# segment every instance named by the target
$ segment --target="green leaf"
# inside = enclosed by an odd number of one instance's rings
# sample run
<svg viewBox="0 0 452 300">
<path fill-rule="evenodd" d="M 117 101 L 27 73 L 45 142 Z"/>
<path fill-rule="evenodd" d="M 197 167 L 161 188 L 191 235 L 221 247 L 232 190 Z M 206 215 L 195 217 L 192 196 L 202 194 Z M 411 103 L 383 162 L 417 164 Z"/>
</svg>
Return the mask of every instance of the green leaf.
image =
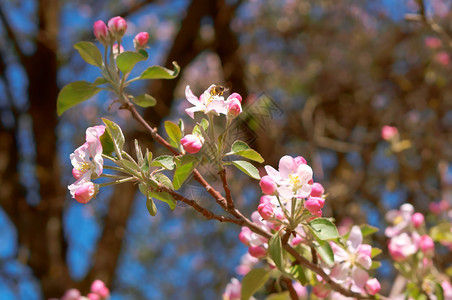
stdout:
<svg viewBox="0 0 452 300">
<path fill-rule="evenodd" d="M 139 189 L 142 194 L 146 197 L 146 206 L 151 216 L 155 216 L 157 212 L 157 209 L 153 200 L 150 196 L 150 193 L 146 184 L 142 183 L 139 184 Z"/>
<path fill-rule="evenodd" d="M 57 101 L 57 113 L 59 116 L 67 110 L 72 107 L 91 98 L 92 97 L 102 90 L 94 85 L 86 81 L 76 81 L 69 84 L 62 88 L 62 89 L 59 93 Z"/>
<path fill-rule="evenodd" d="M 150 152 L 146 147 L 146 152 L 144 158 L 144 163 L 141 167 L 141 170 L 144 172 L 148 172 L 149 170 L 150 165 L 152 161 L 152 156 L 153 156 L 152 152 Z"/>
<path fill-rule="evenodd" d="M 372 263 L 370 269 L 373 270 L 373 269 L 377 269 L 381 266 L 381 262 L 379 261 L 372 261 Z"/>
<path fill-rule="evenodd" d="M 290 267 L 290 274 L 304 286 L 309 282 L 308 276 L 306 275 L 304 269 L 300 266 L 302 265 L 297 264 Z"/>
<path fill-rule="evenodd" d="M 112 121 L 108 120 L 109 119 L 102 118 L 102 120 L 106 126 L 106 129 L 110 137 L 113 142 L 114 149 L 117 156 L 120 158 L 122 157 L 121 152 L 123 148 L 125 141 L 125 139 L 121 129 L 117 124 Z"/>
<path fill-rule="evenodd" d="M 371 258 L 373 258 L 380 254 L 381 252 L 382 254 L 382 250 L 378 248 L 373 247 L 371 250 Z"/>
<path fill-rule="evenodd" d="M 435 295 L 437 298 L 437 300 L 444 300 L 444 291 L 442 287 L 439 283 L 435 283 Z"/>
<path fill-rule="evenodd" d="M 280 234 L 279 235 L 280 231 L 278 231 L 271 237 L 268 243 L 270 256 L 279 270 L 284 271 L 283 266 L 283 253 Z"/>
<path fill-rule="evenodd" d="M 286 292 L 278 293 L 274 293 L 269 295 L 266 299 L 267 300 L 288 300 L 292 299 L 290 297 L 289 291 L 284 291 Z"/>
<path fill-rule="evenodd" d="M 139 79 L 172 79 L 178 76 L 180 69 L 180 68 L 176 62 L 173 62 L 174 69 L 173 71 L 164 67 L 160 66 L 152 66 L 143 71 L 143 72 L 139 77 Z"/>
<path fill-rule="evenodd" d="M 179 148 L 180 141 L 182 138 L 182 133 L 178 125 L 170 121 L 165 121 L 164 124 L 165 129 L 170 139 L 170 143 L 173 147 L 178 148 Z"/>
<path fill-rule="evenodd" d="M 178 163 L 174 174 L 173 181 L 173 185 L 176 190 L 178 190 L 191 174 L 192 172 L 195 168 L 198 162 L 198 160 L 194 157 L 186 155 L 181 158 L 180 157 L 180 162 Z"/>
<path fill-rule="evenodd" d="M 101 85 L 109 83 L 110 82 L 106 79 L 104 78 L 106 77 L 98 77 L 93 83 L 93 85 Z"/>
<path fill-rule="evenodd" d="M 135 149 L 139 166 L 141 167 L 144 163 L 144 159 L 143 154 L 141 148 L 138 143 L 138 141 L 136 138 L 134 141 Z"/>
<path fill-rule="evenodd" d="M 254 269 L 247 273 L 244 277 L 242 281 L 241 296 L 241 300 L 247 300 L 266 283 L 269 277 L 269 271 L 266 270 L 262 268 L 258 268 L 260 269 Z"/>
<path fill-rule="evenodd" d="M 102 55 L 98 48 L 94 44 L 90 42 L 83 41 L 74 45 L 74 47 L 79 53 L 82 58 L 88 63 L 99 67 L 102 68 L 103 64 L 102 59 Z"/>
<path fill-rule="evenodd" d="M 119 164 L 125 168 L 127 170 L 132 173 L 134 172 L 138 172 L 139 173 L 140 171 L 135 163 L 132 162 L 126 159 L 121 159 L 119 162 Z"/>
<path fill-rule="evenodd" d="M 155 98 L 147 94 L 142 94 L 138 96 L 133 98 L 132 97 L 132 101 L 139 106 L 146 108 L 155 106 L 157 102 Z"/>
<path fill-rule="evenodd" d="M 167 203 L 173 211 L 176 206 L 177 202 L 176 201 L 171 194 L 164 192 L 159 193 L 151 192 L 150 191 L 149 196 L 154 198 L 163 202 Z"/>
<path fill-rule="evenodd" d="M 248 162 L 247 161 L 237 160 L 238 161 L 233 161 L 232 164 L 247 175 L 255 179 L 259 180 L 260 178 L 258 170 L 255 166 Z"/>
<path fill-rule="evenodd" d="M 314 244 L 316 248 L 317 253 L 319 254 L 322 259 L 327 265 L 331 267 L 334 263 L 334 254 L 328 242 L 324 241 L 316 241 L 318 242 Z"/>
<path fill-rule="evenodd" d="M 124 74 L 129 73 L 138 62 L 142 61 L 147 59 L 148 58 L 140 53 L 132 51 L 126 51 L 119 54 L 116 59 L 116 63 L 119 70 L 123 72 Z"/>
<path fill-rule="evenodd" d="M 180 129 L 182 136 L 184 136 L 184 124 L 182 120 L 183 119 L 179 119 L 178 126 Z"/>
<path fill-rule="evenodd" d="M 260 163 L 264 162 L 264 160 L 260 154 L 254 150 L 249 147 L 245 142 L 237 140 L 238 141 L 235 141 L 231 148 L 231 152 L 230 152 L 225 155 L 237 155 Z"/>
<path fill-rule="evenodd" d="M 162 155 L 162 156 L 157 157 L 152 161 L 151 166 L 163 167 L 164 168 L 169 170 L 173 170 L 175 166 L 175 164 L 173 160 L 173 156 L 166 155 Z"/>
<path fill-rule="evenodd" d="M 360 227 L 363 237 L 365 237 L 377 232 L 378 232 L 379 229 L 378 228 L 367 224 L 364 224 L 360 226 Z"/>
<path fill-rule="evenodd" d="M 102 153 L 109 156 L 112 156 L 113 151 L 115 150 L 113 141 L 108 132 L 109 131 L 105 131 L 100 137 L 100 139 L 102 147 Z"/>
<path fill-rule="evenodd" d="M 315 236 L 321 240 L 329 240 L 334 239 L 339 237 L 339 234 L 335 225 L 329 220 L 325 218 L 317 218 L 310 222 L 309 223 L 309 227 Z"/>
<path fill-rule="evenodd" d="M 170 179 L 165 175 L 161 173 L 157 173 L 155 174 L 154 174 L 153 178 L 160 183 L 169 189 L 174 190 L 173 184 L 172 183 Z"/>
</svg>

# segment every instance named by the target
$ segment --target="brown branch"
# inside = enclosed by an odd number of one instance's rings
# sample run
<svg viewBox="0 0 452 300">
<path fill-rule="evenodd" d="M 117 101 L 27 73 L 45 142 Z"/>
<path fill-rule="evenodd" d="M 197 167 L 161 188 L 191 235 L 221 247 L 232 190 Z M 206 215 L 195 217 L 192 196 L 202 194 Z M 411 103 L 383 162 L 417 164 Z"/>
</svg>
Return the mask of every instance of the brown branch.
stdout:
<svg viewBox="0 0 452 300">
<path fill-rule="evenodd" d="M 289 293 L 291 300 L 297 300 L 299 299 L 297 294 L 292 284 L 292 282 L 289 278 L 285 277 L 282 277 L 283 282 L 285 283 L 289 292 Z"/>
<path fill-rule="evenodd" d="M 228 209 L 234 209 L 234 203 L 231 196 L 231 192 L 228 185 L 226 178 L 226 170 L 223 168 L 219 173 L 221 179 L 223 184 L 223 186 L 226 196 L 227 205 Z"/>
</svg>

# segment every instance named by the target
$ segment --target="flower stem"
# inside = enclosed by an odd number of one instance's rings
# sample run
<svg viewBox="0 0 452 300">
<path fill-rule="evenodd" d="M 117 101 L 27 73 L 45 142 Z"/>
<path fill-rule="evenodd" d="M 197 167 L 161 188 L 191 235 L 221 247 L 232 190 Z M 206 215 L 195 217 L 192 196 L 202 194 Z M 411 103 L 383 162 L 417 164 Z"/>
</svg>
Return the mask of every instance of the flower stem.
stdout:
<svg viewBox="0 0 452 300">
<path fill-rule="evenodd" d="M 127 178 L 115 180 L 115 181 L 104 183 L 99 184 L 99 187 L 103 187 L 111 185 L 119 184 L 127 182 L 134 180 L 136 180 L 136 178 L 134 177 L 127 177 Z"/>
</svg>

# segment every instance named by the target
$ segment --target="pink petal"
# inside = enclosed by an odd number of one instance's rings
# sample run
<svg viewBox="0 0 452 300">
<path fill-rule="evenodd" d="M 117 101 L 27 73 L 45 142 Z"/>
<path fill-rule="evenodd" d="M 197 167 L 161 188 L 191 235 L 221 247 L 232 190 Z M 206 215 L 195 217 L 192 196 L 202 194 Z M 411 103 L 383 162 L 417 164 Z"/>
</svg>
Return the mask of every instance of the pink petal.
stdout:
<svg viewBox="0 0 452 300">
<path fill-rule="evenodd" d="M 279 171 L 280 175 L 282 178 L 286 178 L 293 172 L 293 168 L 295 164 L 294 161 L 294 159 L 290 156 L 286 155 L 282 157 L 279 162 Z"/>
<path fill-rule="evenodd" d="M 185 91 L 185 95 L 187 100 L 192 104 L 196 106 L 201 104 L 201 101 L 194 95 L 189 86 L 190 85 L 187 85 Z"/>
</svg>

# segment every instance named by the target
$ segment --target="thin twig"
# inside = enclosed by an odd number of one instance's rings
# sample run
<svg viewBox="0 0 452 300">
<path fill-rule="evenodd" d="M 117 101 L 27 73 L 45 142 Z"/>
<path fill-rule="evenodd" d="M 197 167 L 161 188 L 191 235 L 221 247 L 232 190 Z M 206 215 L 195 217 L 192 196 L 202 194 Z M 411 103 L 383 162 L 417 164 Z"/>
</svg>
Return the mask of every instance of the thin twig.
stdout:
<svg viewBox="0 0 452 300">
<path fill-rule="evenodd" d="M 234 203 L 231 196 L 231 191 L 230 191 L 226 177 L 226 170 L 224 167 L 219 173 L 221 179 L 223 184 L 223 186 L 226 196 L 227 205 L 228 209 L 234 209 Z"/>
<path fill-rule="evenodd" d="M 297 300 L 299 299 L 297 294 L 292 284 L 292 281 L 290 279 L 286 277 L 282 277 L 283 282 L 285 283 L 288 289 L 291 300 Z"/>
</svg>

